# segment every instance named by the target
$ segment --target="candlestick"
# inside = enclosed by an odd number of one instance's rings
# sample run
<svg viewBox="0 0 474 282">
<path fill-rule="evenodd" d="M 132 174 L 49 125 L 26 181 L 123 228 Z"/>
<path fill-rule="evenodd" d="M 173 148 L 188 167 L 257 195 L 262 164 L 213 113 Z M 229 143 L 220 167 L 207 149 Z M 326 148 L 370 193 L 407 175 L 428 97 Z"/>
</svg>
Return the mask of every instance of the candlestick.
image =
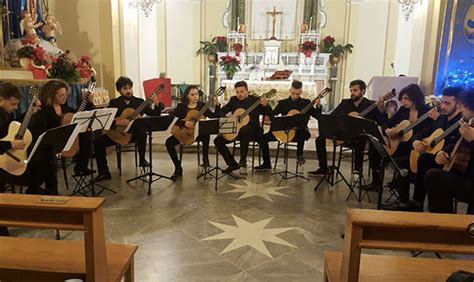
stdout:
<svg viewBox="0 0 474 282">
<path fill-rule="evenodd" d="M 310 17 L 310 21 L 309 28 L 310 32 L 312 29 L 312 17 Z"/>
</svg>

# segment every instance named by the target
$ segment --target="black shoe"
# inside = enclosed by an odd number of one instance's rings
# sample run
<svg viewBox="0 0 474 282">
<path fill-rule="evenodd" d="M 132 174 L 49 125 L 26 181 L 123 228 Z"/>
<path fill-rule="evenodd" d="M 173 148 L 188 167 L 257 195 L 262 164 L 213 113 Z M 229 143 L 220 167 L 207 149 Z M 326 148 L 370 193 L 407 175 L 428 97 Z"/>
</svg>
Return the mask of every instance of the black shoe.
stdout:
<svg viewBox="0 0 474 282">
<path fill-rule="evenodd" d="M 170 178 L 174 181 L 175 181 L 180 177 L 182 176 L 183 171 L 181 167 L 180 167 L 176 169 L 175 170 L 173 174 Z"/>
<path fill-rule="evenodd" d="M 25 194 L 36 195 L 47 195 L 47 191 L 45 189 L 41 188 L 28 188 L 27 190 L 26 188 Z"/>
<path fill-rule="evenodd" d="M 258 166 L 254 167 L 254 170 L 259 171 L 266 171 L 271 170 L 271 165 L 269 164 L 264 163 Z"/>
<path fill-rule="evenodd" d="M 315 176 L 324 175 L 328 172 L 328 168 L 320 168 L 315 171 L 309 171 L 308 174 L 312 176 Z"/>
<path fill-rule="evenodd" d="M 110 173 L 105 173 L 107 174 L 100 174 L 96 177 L 95 177 L 94 181 L 97 182 L 103 181 L 106 180 L 110 180 L 111 178 L 111 177 Z"/>
<path fill-rule="evenodd" d="M 301 165 L 304 164 L 305 164 L 305 160 L 303 156 L 301 155 L 299 156 L 297 156 L 297 163 Z"/>
<path fill-rule="evenodd" d="M 229 166 L 227 168 L 222 171 L 225 173 L 232 173 L 234 171 L 239 169 L 241 167 L 237 164 Z"/>
<path fill-rule="evenodd" d="M 150 167 L 150 163 L 146 160 L 141 160 L 139 163 L 139 167 Z"/>
<path fill-rule="evenodd" d="M 49 195 L 59 195 L 59 194 L 58 190 L 46 190 L 46 194 Z"/>
</svg>

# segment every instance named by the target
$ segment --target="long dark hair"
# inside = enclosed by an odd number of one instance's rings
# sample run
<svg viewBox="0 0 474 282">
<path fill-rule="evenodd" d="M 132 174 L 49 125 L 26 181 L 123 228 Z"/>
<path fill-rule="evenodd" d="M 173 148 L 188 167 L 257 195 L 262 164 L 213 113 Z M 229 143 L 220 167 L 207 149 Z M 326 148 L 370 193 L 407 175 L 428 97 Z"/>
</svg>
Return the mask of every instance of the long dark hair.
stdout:
<svg viewBox="0 0 474 282">
<path fill-rule="evenodd" d="M 49 80 L 42 88 L 39 96 L 42 104 L 46 106 L 47 105 L 51 106 L 53 103 L 55 94 L 56 94 L 59 89 L 64 88 L 66 89 L 67 93 L 69 93 L 70 89 L 69 85 L 64 81 L 62 80 Z"/>
<path fill-rule="evenodd" d="M 197 89 L 195 90 L 199 91 L 199 88 L 195 85 L 191 85 L 187 87 L 184 92 L 182 96 L 181 101 L 183 104 L 187 105 L 189 104 L 189 100 L 188 96 L 190 92 L 193 89 Z"/>
<path fill-rule="evenodd" d="M 405 94 L 411 102 L 412 101 L 417 109 L 424 107 L 425 103 L 425 97 L 420 87 L 416 84 L 410 84 L 402 89 L 399 94 L 398 98 L 400 102 Z"/>
</svg>

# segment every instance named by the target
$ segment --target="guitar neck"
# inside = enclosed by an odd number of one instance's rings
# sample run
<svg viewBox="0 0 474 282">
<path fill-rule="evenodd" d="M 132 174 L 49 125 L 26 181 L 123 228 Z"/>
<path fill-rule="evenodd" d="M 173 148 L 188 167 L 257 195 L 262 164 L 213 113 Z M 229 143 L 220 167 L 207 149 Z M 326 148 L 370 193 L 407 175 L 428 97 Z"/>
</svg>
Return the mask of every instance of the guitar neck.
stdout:
<svg viewBox="0 0 474 282">
<path fill-rule="evenodd" d="M 18 139 L 23 139 L 25 133 L 28 127 L 31 120 L 31 118 L 33 114 L 33 105 L 36 99 L 36 96 L 34 96 L 28 108 L 22 123 L 16 135 L 15 134 L 15 139 L 20 140 Z"/>
<path fill-rule="evenodd" d="M 313 106 L 316 100 L 316 99 L 320 98 L 319 97 L 317 98 L 312 101 L 307 105 L 300 111 L 300 114 L 306 114 Z"/>
<path fill-rule="evenodd" d="M 429 111 L 428 111 L 420 117 L 414 122 L 412 123 L 408 126 L 401 131 L 405 133 L 406 133 L 414 128 L 429 117 Z"/>
<path fill-rule="evenodd" d="M 132 114 L 132 115 L 129 116 L 128 119 L 129 120 L 131 121 L 136 119 L 141 112 L 150 104 L 149 100 L 145 100 Z"/>
<path fill-rule="evenodd" d="M 376 102 L 372 104 L 364 110 L 358 115 L 361 117 L 363 117 L 376 108 L 377 104 L 377 102 Z"/>
<path fill-rule="evenodd" d="M 195 116 L 194 116 L 192 121 L 195 123 L 196 123 L 199 118 L 210 108 L 212 102 L 210 101 L 208 101 Z"/>
<path fill-rule="evenodd" d="M 459 122 L 456 122 L 456 123 L 452 125 L 438 137 L 434 139 L 430 146 L 433 147 L 443 140 L 444 139 L 450 134 L 454 131 L 460 127 L 460 126 Z"/>
<path fill-rule="evenodd" d="M 77 112 L 81 112 L 84 111 L 88 103 L 87 99 L 86 99 L 82 100 L 82 101 L 77 111 Z"/>
<path fill-rule="evenodd" d="M 246 111 L 239 116 L 242 119 L 246 117 L 248 115 L 259 105 L 260 101 L 258 100 L 252 104 L 247 110 L 246 108 Z"/>
</svg>

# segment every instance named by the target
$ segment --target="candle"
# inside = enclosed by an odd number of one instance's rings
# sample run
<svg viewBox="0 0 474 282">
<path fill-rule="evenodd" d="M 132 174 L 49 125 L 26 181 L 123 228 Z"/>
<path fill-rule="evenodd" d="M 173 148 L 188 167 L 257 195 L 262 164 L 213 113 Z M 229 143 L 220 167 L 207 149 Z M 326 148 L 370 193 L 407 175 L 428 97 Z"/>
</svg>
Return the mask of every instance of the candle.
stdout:
<svg viewBox="0 0 474 282">
<path fill-rule="evenodd" d="M 310 17 L 310 21 L 309 28 L 310 32 L 312 29 L 312 17 Z"/>
<path fill-rule="evenodd" d="M 237 31 L 240 24 L 240 19 L 241 18 L 237 17 L 237 25 L 236 29 Z"/>
</svg>

